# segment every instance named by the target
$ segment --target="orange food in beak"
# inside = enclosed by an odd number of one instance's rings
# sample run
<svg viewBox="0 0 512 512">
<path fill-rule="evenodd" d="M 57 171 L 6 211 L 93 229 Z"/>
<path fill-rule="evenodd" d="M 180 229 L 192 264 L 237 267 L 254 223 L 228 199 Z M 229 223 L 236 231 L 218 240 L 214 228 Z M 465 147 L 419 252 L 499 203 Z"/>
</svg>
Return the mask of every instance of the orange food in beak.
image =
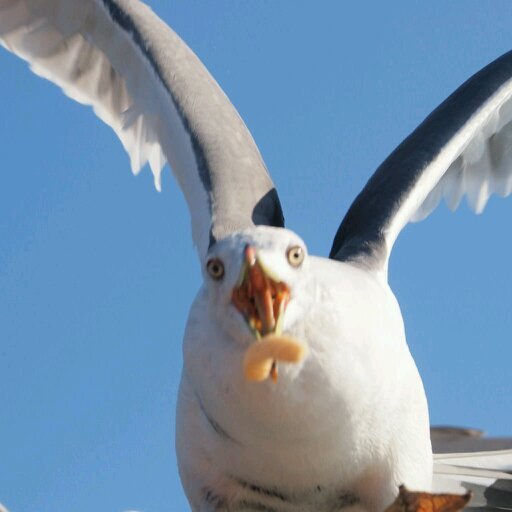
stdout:
<svg viewBox="0 0 512 512">
<path fill-rule="evenodd" d="M 305 356 L 307 352 L 307 347 L 293 338 L 286 336 L 278 336 L 270 334 L 264 337 L 261 341 L 254 343 L 246 350 L 243 363 L 245 378 L 250 381 L 260 382 L 266 380 L 270 375 L 274 383 L 277 379 L 277 362 L 294 363 L 299 363 Z"/>
<path fill-rule="evenodd" d="M 268 334 L 280 334 L 283 315 L 290 297 L 289 287 L 284 283 L 277 281 L 271 277 L 258 260 L 255 249 L 251 246 L 247 245 L 244 252 L 244 263 L 239 283 L 232 291 L 232 303 L 245 319 L 258 341 Z M 277 382 L 277 366 L 274 360 L 269 373 L 273 381 Z"/>
</svg>

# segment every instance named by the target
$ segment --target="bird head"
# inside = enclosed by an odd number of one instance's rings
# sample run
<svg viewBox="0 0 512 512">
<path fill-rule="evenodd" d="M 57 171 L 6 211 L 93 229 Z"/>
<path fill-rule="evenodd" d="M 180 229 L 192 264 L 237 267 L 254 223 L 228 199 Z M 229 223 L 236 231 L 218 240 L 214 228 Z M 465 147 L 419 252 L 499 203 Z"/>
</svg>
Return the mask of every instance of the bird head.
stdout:
<svg viewBox="0 0 512 512">
<path fill-rule="evenodd" d="M 280 334 L 289 330 L 298 319 L 303 317 L 307 310 L 306 300 L 309 295 L 300 291 L 308 286 L 307 269 L 309 264 L 306 245 L 296 234 L 287 229 L 259 226 L 232 234 L 213 245 L 208 252 L 203 265 L 205 287 L 209 296 L 209 305 L 218 321 L 235 341 L 245 344 L 258 340 L 269 334 Z"/>
</svg>

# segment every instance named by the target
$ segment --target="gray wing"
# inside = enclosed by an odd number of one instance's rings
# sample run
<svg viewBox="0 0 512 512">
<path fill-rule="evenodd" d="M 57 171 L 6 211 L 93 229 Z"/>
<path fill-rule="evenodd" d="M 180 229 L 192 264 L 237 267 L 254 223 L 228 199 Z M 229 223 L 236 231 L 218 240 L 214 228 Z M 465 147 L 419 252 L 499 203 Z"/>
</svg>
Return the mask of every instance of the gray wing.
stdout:
<svg viewBox="0 0 512 512">
<path fill-rule="evenodd" d="M 194 240 L 202 257 L 211 243 L 235 230 L 258 224 L 282 226 L 284 222 L 278 197 L 259 152 L 249 132 L 237 112 L 213 78 L 195 55 L 177 35 L 145 5 L 137 0 L 0 0 L 0 41 L 6 48 L 29 62 L 33 71 L 59 85 L 68 96 L 84 104 L 92 105 L 96 114 L 114 129 L 130 156 L 132 169 L 136 174 L 148 161 L 154 175 L 156 188 L 160 189 L 160 174 L 165 162 L 169 163 L 185 196 L 191 215 Z"/>
<path fill-rule="evenodd" d="M 456 209 L 465 194 L 470 205 L 479 214 L 493 192 L 506 197 L 512 190 L 512 52 L 509 52 L 479 71 L 451 95 L 412 132 L 379 167 L 350 207 L 336 234 L 330 254 L 333 259 L 356 262 L 370 268 L 386 270 L 391 249 L 399 233 L 408 222 L 422 220 L 433 211 L 443 196 L 451 209 Z"/>
<path fill-rule="evenodd" d="M 466 508 L 491 511 L 512 510 L 512 438 L 486 438 L 483 432 L 478 430 L 450 427 L 435 427 L 430 429 L 434 454 L 434 477 L 433 482 L 434 492 L 450 492 L 461 493 L 469 489 L 472 493 L 472 499 Z"/>
<path fill-rule="evenodd" d="M 433 451 L 435 453 L 447 454 L 448 453 L 479 452 L 501 450 L 512 450 L 512 438 L 490 438 L 485 436 L 484 432 L 480 430 L 452 427 L 432 427 L 430 431 Z"/>
</svg>

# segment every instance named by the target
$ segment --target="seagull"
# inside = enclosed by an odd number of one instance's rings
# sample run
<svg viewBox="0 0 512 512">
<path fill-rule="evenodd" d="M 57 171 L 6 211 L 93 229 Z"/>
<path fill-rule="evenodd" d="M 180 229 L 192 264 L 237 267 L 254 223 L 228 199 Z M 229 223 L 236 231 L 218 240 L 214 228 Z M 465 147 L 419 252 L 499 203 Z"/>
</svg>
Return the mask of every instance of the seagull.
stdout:
<svg viewBox="0 0 512 512">
<path fill-rule="evenodd" d="M 465 431 L 437 431 L 433 436 L 448 453 L 450 444 L 463 446 L 464 453 L 452 452 L 433 457 L 427 403 L 422 381 L 408 347 L 400 307 L 387 281 L 388 263 L 393 244 L 406 224 L 426 218 L 443 199 L 455 210 L 464 196 L 479 214 L 492 194 L 507 196 L 512 190 L 512 54 L 505 54 L 473 76 L 425 119 L 383 162 L 351 205 L 335 236 L 328 259 L 310 255 L 303 239 L 286 228 L 279 198 L 255 142 L 232 104 L 193 52 L 148 6 L 136 0 L 0 0 L 0 39 L 4 47 L 29 62 L 33 72 L 59 85 L 70 98 L 93 107 L 96 114 L 115 131 L 130 156 L 133 173 L 149 164 L 159 191 L 163 166 L 169 164 L 187 201 L 192 222 L 192 232 L 203 274 L 203 284 L 191 308 L 183 344 L 184 364 L 179 394 L 176 443 L 182 482 L 193 512 L 232 512 L 253 511 L 298 512 L 381 511 L 395 499 L 400 484 L 423 491 L 474 489 L 474 507 L 511 508 L 512 453 L 508 439 L 496 450 L 471 453 L 477 434 Z M 283 339 L 302 348 L 296 361 L 289 361 L 274 352 L 261 378 L 248 378 L 247 353 Z"/>
</svg>

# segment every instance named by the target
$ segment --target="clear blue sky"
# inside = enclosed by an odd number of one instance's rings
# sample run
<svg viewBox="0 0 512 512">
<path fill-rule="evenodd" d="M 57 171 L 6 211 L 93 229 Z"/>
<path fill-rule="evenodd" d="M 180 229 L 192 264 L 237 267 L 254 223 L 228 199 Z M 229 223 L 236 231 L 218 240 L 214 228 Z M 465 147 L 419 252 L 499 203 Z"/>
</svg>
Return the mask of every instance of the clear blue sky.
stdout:
<svg viewBox="0 0 512 512">
<path fill-rule="evenodd" d="M 89 110 L 68 100 L 56 87 L 32 75 L 23 62 L 0 50 L 0 133 L 1 137 L 0 236 L 0 499 L 15 512 L 119 512 L 129 509 L 151 512 L 188 510 L 177 474 L 174 445 L 174 412 L 181 365 L 181 342 L 188 308 L 200 284 L 199 268 L 191 241 L 188 212 L 175 182 L 166 171 L 161 195 L 154 191 L 149 170 L 134 179 L 119 141 Z M 432 109 L 471 74 L 512 47 L 512 6 L 509 1 L 395 2 L 211 2 L 152 0 L 151 5 L 194 49 L 236 105 L 256 139 L 280 193 L 288 225 L 303 237 L 312 253 L 326 255 L 342 215 L 378 164 Z M 402 306 L 410 346 L 425 381 L 433 423 L 480 427 L 495 435 L 512 434 L 512 398 L 510 373 L 512 318 L 511 228 L 512 201 L 493 198 L 482 216 L 473 216 L 465 204 L 453 215 L 443 205 L 425 222 L 410 226 L 401 234 L 391 259 L 390 280 Z"/>
</svg>

